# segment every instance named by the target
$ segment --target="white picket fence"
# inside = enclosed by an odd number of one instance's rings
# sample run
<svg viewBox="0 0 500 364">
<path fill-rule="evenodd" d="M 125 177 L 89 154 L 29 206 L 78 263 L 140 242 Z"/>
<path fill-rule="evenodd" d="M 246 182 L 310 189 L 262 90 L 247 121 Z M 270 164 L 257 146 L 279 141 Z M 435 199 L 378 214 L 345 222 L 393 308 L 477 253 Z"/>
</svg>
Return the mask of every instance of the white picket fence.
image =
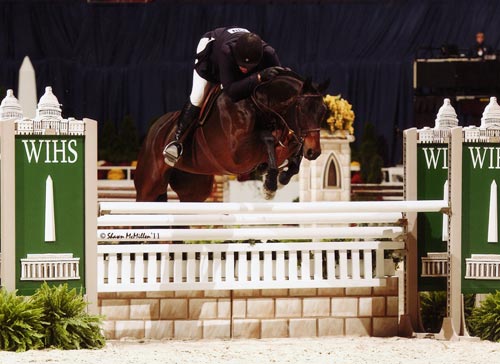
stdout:
<svg viewBox="0 0 500 364">
<path fill-rule="evenodd" d="M 360 242 L 296 243 L 222 244 L 185 244 L 111 245 L 99 246 L 98 262 L 99 292 L 138 291 L 253 289 L 278 288 L 300 288 L 380 286 L 384 284 L 386 273 L 391 273 L 391 265 L 385 266 L 384 251 L 404 248 L 404 242 L 380 241 Z"/>
<path fill-rule="evenodd" d="M 399 201 L 393 202 L 250 203 L 143 203 L 101 202 L 98 223 L 98 240 L 112 245 L 98 245 L 98 291 L 103 292 L 132 291 L 293 288 L 303 288 L 380 286 L 385 284 L 385 277 L 393 273 L 393 266 L 384 259 L 386 252 L 405 248 L 405 228 L 404 211 L 440 212 L 447 207 L 445 201 Z M 261 239 L 260 243 L 151 244 L 150 241 L 235 240 Z M 308 239 L 312 242 L 293 242 L 275 243 L 268 240 Z M 115 244 L 135 241 L 143 244 Z M 180 228 L 190 224 L 191 229 Z"/>
</svg>

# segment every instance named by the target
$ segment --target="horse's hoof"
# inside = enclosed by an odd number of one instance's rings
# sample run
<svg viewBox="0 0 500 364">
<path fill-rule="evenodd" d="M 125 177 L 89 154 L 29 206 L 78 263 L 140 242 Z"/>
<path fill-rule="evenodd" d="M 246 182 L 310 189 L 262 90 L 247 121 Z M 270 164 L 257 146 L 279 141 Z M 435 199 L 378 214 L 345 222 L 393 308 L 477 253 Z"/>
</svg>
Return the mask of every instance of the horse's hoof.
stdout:
<svg viewBox="0 0 500 364">
<path fill-rule="evenodd" d="M 278 181 L 276 180 L 272 181 L 274 182 L 269 183 L 265 183 L 264 186 L 264 190 L 274 192 L 278 189 Z"/>
<path fill-rule="evenodd" d="M 265 174 L 268 168 L 268 164 L 266 163 L 260 163 L 256 169 L 256 173 L 260 175 L 261 175 Z"/>
<path fill-rule="evenodd" d="M 284 186 L 288 184 L 290 181 L 291 177 L 283 173 L 280 173 L 279 178 L 279 183 Z"/>
<path fill-rule="evenodd" d="M 275 197 L 276 193 L 276 191 L 272 191 L 265 189 L 264 190 L 264 198 L 267 200 L 271 200 Z"/>
</svg>

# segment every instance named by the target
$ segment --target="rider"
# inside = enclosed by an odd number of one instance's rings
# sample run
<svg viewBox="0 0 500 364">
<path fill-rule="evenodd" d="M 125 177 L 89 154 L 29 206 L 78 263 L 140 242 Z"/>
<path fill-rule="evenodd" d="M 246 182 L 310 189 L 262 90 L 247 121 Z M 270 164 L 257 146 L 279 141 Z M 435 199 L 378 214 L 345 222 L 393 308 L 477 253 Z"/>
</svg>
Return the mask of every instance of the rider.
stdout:
<svg viewBox="0 0 500 364">
<path fill-rule="evenodd" d="M 167 144 L 163 152 L 167 164 L 171 166 L 175 165 L 182 153 L 181 137 L 190 124 L 198 118 L 204 99 L 212 84 L 221 84 L 225 93 L 235 102 L 250 96 L 253 90 L 258 83 L 269 80 L 276 76 L 280 70 L 280 62 L 274 49 L 266 43 L 256 34 L 252 33 L 246 29 L 238 27 L 228 27 L 226 28 L 218 28 L 205 34 L 199 41 L 193 75 L 193 84 L 191 94 L 178 119 L 174 140 Z"/>
</svg>

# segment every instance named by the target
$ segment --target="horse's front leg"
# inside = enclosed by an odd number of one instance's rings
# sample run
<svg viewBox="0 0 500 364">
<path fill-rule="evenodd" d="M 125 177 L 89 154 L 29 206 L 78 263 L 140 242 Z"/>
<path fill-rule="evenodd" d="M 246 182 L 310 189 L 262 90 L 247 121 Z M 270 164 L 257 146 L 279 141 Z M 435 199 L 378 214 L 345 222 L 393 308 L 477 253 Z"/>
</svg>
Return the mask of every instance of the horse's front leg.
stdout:
<svg viewBox="0 0 500 364">
<path fill-rule="evenodd" d="M 261 134 L 262 141 L 264 142 L 268 156 L 268 166 L 267 173 L 265 178 L 264 185 L 265 198 L 269 200 L 270 199 L 274 198 L 277 188 L 278 167 L 277 166 L 275 147 L 275 141 L 271 131 L 266 131 Z"/>
<path fill-rule="evenodd" d="M 300 148 L 300 149 L 294 156 L 290 157 L 288 162 L 287 169 L 282 171 L 279 175 L 279 183 L 282 185 L 287 185 L 290 181 L 291 178 L 299 172 L 300 165 L 302 160 L 302 148 Z"/>
</svg>

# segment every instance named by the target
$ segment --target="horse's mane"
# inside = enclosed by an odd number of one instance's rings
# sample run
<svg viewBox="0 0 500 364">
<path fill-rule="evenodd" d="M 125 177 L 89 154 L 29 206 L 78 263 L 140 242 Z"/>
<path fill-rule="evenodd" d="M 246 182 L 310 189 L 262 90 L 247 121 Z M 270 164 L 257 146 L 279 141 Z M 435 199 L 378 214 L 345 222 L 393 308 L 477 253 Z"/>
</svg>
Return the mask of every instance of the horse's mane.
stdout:
<svg viewBox="0 0 500 364">
<path fill-rule="evenodd" d="M 280 71 L 278 77 L 281 76 L 283 76 L 297 79 L 298 80 L 303 82 L 305 81 L 304 77 L 303 77 L 297 73 L 289 69 L 285 69 L 282 71 Z"/>
<path fill-rule="evenodd" d="M 279 103 L 289 99 L 295 96 L 300 92 L 305 81 L 300 75 L 292 71 L 285 70 L 280 72 L 277 76 L 269 81 L 263 82 L 256 87 L 254 91 L 254 97 L 261 99 L 267 99 L 270 104 Z"/>
<path fill-rule="evenodd" d="M 297 73 L 289 69 L 287 69 L 280 72 L 277 78 L 281 77 L 285 78 L 292 79 L 302 82 L 302 91 L 309 93 L 323 93 L 327 88 L 330 82 L 329 78 L 321 84 L 313 83 L 310 77 L 305 78 Z"/>
</svg>

